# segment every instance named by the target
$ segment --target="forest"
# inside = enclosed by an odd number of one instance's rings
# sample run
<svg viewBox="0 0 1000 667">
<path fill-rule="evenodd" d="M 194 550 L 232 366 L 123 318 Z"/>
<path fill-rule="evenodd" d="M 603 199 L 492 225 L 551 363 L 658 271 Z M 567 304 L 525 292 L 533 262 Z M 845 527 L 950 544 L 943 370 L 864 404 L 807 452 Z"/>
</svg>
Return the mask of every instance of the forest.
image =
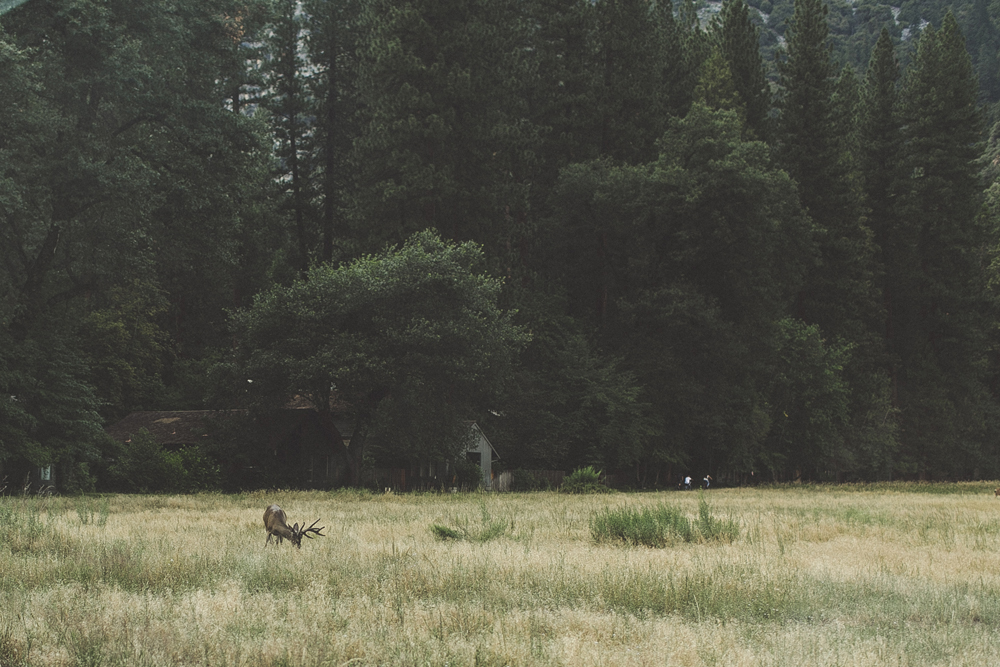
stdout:
<svg viewBox="0 0 1000 667">
<path fill-rule="evenodd" d="M 995 122 L 1000 116 L 1000 3 L 908 0 L 898 8 L 871 0 L 726 0 L 722 3 L 636 0 L 29 0 L 0 3 L 0 479 L 32 467 L 55 466 L 64 492 L 113 489 L 126 453 L 103 428 L 136 410 L 247 410 L 257 416 L 299 395 L 347 411 L 361 426 L 353 465 L 417 456 L 456 457 L 462 420 L 480 422 L 508 468 L 625 470 L 640 484 L 664 483 L 686 470 L 732 482 L 1000 478 L 1000 148 Z M 251 425 L 184 456 L 189 472 L 253 454 Z M 211 483 L 238 489 L 247 481 L 223 476 Z"/>
</svg>

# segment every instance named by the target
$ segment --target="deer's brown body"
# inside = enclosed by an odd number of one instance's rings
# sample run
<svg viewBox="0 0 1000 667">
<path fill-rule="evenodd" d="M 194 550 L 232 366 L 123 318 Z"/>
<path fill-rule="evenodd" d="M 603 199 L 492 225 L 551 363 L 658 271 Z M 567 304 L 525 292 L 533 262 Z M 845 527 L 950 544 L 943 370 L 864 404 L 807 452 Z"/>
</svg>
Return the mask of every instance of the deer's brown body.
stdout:
<svg viewBox="0 0 1000 667">
<path fill-rule="evenodd" d="M 291 528 L 287 524 L 287 518 L 285 512 L 275 503 L 266 508 L 263 517 L 265 528 L 267 532 L 267 539 L 264 546 L 271 542 L 272 537 L 276 538 L 276 544 L 281 544 L 285 538 L 300 549 L 302 536 L 312 538 L 311 532 L 323 537 L 321 530 L 325 527 L 315 528 L 316 520 L 307 528 L 296 523 Z"/>
<path fill-rule="evenodd" d="M 995 491 L 995 496 L 1000 496 L 1000 488 L 996 488 Z"/>
</svg>

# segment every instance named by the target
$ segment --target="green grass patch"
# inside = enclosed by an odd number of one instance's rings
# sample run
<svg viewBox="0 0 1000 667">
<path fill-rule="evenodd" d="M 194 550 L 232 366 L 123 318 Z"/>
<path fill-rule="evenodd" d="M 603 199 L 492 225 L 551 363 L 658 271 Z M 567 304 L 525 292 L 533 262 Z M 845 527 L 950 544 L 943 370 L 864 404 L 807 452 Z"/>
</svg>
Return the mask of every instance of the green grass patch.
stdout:
<svg viewBox="0 0 1000 667">
<path fill-rule="evenodd" d="M 731 543 L 739 537 L 740 531 L 738 523 L 730 519 L 719 519 L 713 516 L 706 500 L 702 496 L 699 500 L 699 513 L 697 519 L 691 520 L 678 508 L 664 504 L 636 509 L 625 507 L 605 510 L 594 515 L 590 525 L 592 539 L 599 543 L 623 543 L 627 545 L 661 548 L 682 542 L 710 541 Z"/>
<path fill-rule="evenodd" d="M 472 521 L 466 516 L 455 518 L 453 526 L 448 526 L 437 523 L 432 523 L 430 529 L 435 538 L 443 541 L 452 540 L 461 540 L 479 543 L 484 543 L 509 535 L 514 531 L 515 522 L 511 516 L 495 516 L 489 509 L 485 501 L 481 501 L 479 521 Z"/>
</svg>

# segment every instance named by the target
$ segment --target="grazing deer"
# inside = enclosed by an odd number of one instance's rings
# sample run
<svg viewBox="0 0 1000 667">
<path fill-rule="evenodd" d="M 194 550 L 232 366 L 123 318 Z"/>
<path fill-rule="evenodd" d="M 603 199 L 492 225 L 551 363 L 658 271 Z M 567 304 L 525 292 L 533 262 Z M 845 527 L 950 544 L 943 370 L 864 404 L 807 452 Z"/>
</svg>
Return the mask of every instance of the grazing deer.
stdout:
<svg viewBox="0 0 1000 667">
<path fill-rule="evenodd" d="M 996 488 L 995 491 L 995 496 L 1000 496 L 1000 488 Z"/>
<path fill-rule="evenodd" d="M 309 527 L 300 529 L 299 524 L 295 523 L 290 529 L 287 525 L 285 512 L 275 503 L 266 508 L 263 517 L 264 524 L 268 535 L 264 546 L 271 542 L 272 537 L 277 537 L 276 545 L 280 545 L 283 539 L 287 539 L 298 548 L 301 548 L 301 540 L 303 536 L 313 539 L 311 533 L 321 536 L 325 536 L 320 532 L 325 527 L 315 528 L 316 521 Z"/>
</svg>

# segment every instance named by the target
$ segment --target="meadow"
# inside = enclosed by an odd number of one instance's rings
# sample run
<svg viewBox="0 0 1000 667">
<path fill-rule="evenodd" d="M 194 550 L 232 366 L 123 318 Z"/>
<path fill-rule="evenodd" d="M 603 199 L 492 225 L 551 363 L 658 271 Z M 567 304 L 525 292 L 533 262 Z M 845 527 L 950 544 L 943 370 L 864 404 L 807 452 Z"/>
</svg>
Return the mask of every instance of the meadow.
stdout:
<svg viewBox="0 0 1000 667">
<path fill-rule="evenodd" d="M 0 497 L 0 666 L 224 665 L 567 665 L 572 667 L 650 665 L 1000 665 L 1000 500 L 987 483 L 919 485 L 809 486 L 627 494 L 391 494 L 266 491 L 236 495 L 41 497 Z M 699 518 L 705 507 L 727 527 L 722 540 L 692 536 L 651 546 L 596 537 L 596 519 L 624 513 Z M 273 501 L 283 506 L 292 522 L 320 520 L 327 536 L 305 541 L 301 548 L 264 546 L 263 509 Z"/>
</svg>

